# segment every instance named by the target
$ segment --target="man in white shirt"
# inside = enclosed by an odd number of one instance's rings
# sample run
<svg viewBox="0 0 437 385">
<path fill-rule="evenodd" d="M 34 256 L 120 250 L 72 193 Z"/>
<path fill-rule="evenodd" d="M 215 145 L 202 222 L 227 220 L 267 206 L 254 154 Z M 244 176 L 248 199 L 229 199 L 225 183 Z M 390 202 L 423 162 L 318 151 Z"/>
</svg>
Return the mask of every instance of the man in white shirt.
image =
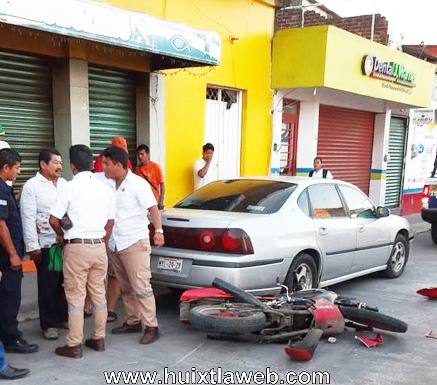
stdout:
<svg viewBox="0 0 437 385">
<path fill-rule="evenodd" d="M 214 153 L 214 146 L 210 143 L 206 143 L 203 147 L 202 158 L 196 161 L 193 168 L 194 184 L 194 190 L 199 189 L 205 185 L 217 180 L 217 169 L 215 163 L 212 161 Z"/>
<path fill-rule="evenodd" d="M 333 176 L 331 172 L 327 169 L 323 169 L 323 162 L 321 157 L 316 157 L 314 160 L 314 169 L 309 173 L 309 177 L 318 178 L 333 179 Z"/>
<path fill-rule="evenodd" d="M 58 193 L 67 182 L 62 176 L 62 159 L 60 153 L 54 149 L 42 149 L 39 155 L 39 172 L 25 183 L 22 190 L 20 201 L 20 207 L 23 229 L 23 235 L 26 253 L 30 255 L 37 268 L 38 300 L 40 324 L 44 337 L 50 341 L 59 338 L 58 327 L 62 327 L 68 319 L 68 309 L 63 286 L 63 277 L 62 272 L 48 271 L 49 253 L 50 247 L 56 243 L 56 234 L 49 223 L 50 209 L 54 206 Z"/>
<path fill-rule="evenodd" d="M 105 243 L 111 232 L 114 216 L 114 196 L 110 188 L 96 179 L 91 171 L 93 164 L 93 158 L 91 150 L 86 145 L 75 145 L 70 148 L 70 166 L 74 176 L 72 180 L 66 183 L 58 195 L 55 205 L 50 211 L 50 224 L 58 236 L 64 238 L 63 261 L 64 287 L 68 304 L 69 328 L 66 345 L 55 349 L 57 355 L 73 358 L 79 358 L 83 355 L 81 346 L 83 338 L 84 314 L 84 305 L 87 292 L 94 307 L 94 326 L 91 338 L 85 341 L 86 346 L 97 351 L 105 351 L 105 329 L 107 317 L 107 309 L 105 287 L 108 262 Z M 61 227 L 61 220 L 66 213 L 70 219 L 72 224 L 70 229 L 63 231 Z"/>
<path fill-rule="evenodd" d="M 109 242 L 110 256 L 120 286 L 125 312 L 125 321 L 123 325 L 112 330 L 113 334 L 141 333 L 144 327 L 144 333 L 140 341 L 141 344 L 149 344 L 155 341 L 159 336 L 155 299 L 150 281 L 151 277 L 150 262 L 151 247 L 150 245 L 148 212 L 155 230 L 153 238 L 154 245 L 158 247 L 164 245 L 164 238 L 160 215 L 155 197 L 148 182 L 128 169 L 128 154 L 116 147 L 112 146 L 103 151 L 103 167 L 106 177 L 112 179 L 111 184 L 114 190 L 116 204 L 114 225 L 112 235 Z"/>
</svg>

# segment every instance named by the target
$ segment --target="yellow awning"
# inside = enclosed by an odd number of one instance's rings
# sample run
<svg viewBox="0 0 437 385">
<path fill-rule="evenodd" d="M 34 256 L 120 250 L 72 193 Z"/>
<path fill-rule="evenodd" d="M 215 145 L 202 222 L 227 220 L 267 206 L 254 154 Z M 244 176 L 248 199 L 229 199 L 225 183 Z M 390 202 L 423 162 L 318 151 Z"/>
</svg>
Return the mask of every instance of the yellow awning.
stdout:
<svg viewBox="0 0 437 385">
<path fill-rule="evenodd" d="M 278 31 L 275 35 L 273 41 L 272 84 L 273 89 L 283 89 L 323 87 L 417 107 L 428 107 L 431 103 L 435 70 L 435 65 L 348 32 L 333 26 L 320 26 L 290 29 Z"/>
</svg>

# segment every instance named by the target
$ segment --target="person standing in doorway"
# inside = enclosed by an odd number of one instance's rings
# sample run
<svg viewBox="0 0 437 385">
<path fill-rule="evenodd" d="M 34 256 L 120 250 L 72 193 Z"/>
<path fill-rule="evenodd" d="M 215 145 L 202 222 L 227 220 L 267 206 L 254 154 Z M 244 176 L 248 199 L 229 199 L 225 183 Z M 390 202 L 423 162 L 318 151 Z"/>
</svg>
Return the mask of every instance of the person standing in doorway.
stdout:
<svg viewBox="0 0 437 385">
<path fill-rule="evenodd" d="M 128 157 L 124 151 L 113 146 L 106 149 L 103 153 L 104 172 L 108 178 L 112 179 L 111 183 L 115 192 L 115 198 L 116 206 L 113 232 L 109 243 L 110 255 L 116 275 L 120 285 L 125 312 L 125 321 L 122 326 L 112 329 L 113 334 L 140 333 L 144 330 L 144 334 L 140 340 L 140 344 L 150 344 L 159 338 L 159 333 L 154 294 L 150 281 L 151 277 L 150 262 L 151 247 L 149 237 L 149 224 L 148 213 L 155 230 L 153 238 L 155 247 L 164 246 L 164 237 L 159 210 L 150 186 L 145 180 L 129 170 L 127 164 Z"/>
<path fill-rule="evenodd" d="M 200 188 L 207 184 L 217 180 L 217 172 L 216 165 L 212 161 L 214 153 L 214 146 L 210 143 L 206 143 L 202 148 L 202 158 L 196 161 L 193 168 L 194 176 L 194 186 L 195 190 Z"/>
<path fill-rule="evenodd" d="M 38 300 L 40 324 L 44 338 L 51 340 L 59 338 L 58 328 L 64 326 L 68 319 L 68 309 L 63 286 L 63 273 L 56 271 L 49 271 L 48 267 L 49 261 L 49 248 L 56 243 L 56 234 L 49 224 L 50 210 L 55 204 L 58 193 L 67 182 L 62 176 L 62 159 L 60 153 L 54 149 L 42 149 L 39 155 L 39 172 L 25 183 L 22 190 L 20 201 L 20 209 L 22 220 L 25 249 L 37 266 Z"/>
<path fill-rule="evenodd" d="M 135 174 L 136 174 L 144 178 L 149 183 L 156 200 L 158 203 L 158 209 L 162 210 L 164 207 L 164 203 L 165 185 L 164 180 L 160 166 L 156 163 L 150 161 L 150 151 L 148 146 L 142 143 L 136 150 L 137 157 L 140 163 L 135 170 Z"/>
<path fill-rule="evenodd" d="M 84 307 L 87 290 L 94 309 L 94 327 L 91 337 L 84 342 L 86 346 L 100 352 L 105 350 L 105 332 L 107 317 L 107 308 L 105 288 L 105 281 L 107 273 L 108 260 L 105 243 L 111 233 L 114 216 L 114 195 L 109 187 L 95 178 L 92 172 L 93 158 L 91 150 L 86 145 L 75 145 L 70 148 L 70 166 L 74 176 L 72 180 L 66 183 L 58 195 L 55 205 L 50 211 L 50 224 L 60 239 L 64 238 L 63 261 L 64 287 L 68 305 L 68 320 L 69 328 L 66 345 L 58 347 L 54 352 L 58 355 L 73 358 L 80 358 L 82 354 L 82 347 L 84 320 Z M 66 213 L 70 219 L 73 226 L 64 233 L 61 227 L 61 220 Z"/>
<path fill-rule="evenodd" d="M 22 259 L 24 255 L 24 247 L 22 225 L 19 211 L 11 187 L 6 184 L 6 181 L 14 182 L 20 171 L 21 156 L 16 151 L 12 149 L 5 148 L 0 150 L 0 270 L 2 277 L 0 284 L 0 340 L 3 344 L 6 352 L 21 353 L 33 353 L 38 351 L 38 345 L 34 344 L 30 344 L 22 338 L 22 334 L 19 330 L 17 317 L 21 302 L 21 287 L 23 275 L 22 270 Z"/>
<path fill-rule="evenodd" d="M 332 174 L 328 169 L 324 169 L 323 166 L 323 162 L 321 157 L 316 157 L 314 160 L 314 169 L 309 173 L 309 177 L 317 178 L 332 179 L 333 179 L 333 175 Z"/>
</svg>

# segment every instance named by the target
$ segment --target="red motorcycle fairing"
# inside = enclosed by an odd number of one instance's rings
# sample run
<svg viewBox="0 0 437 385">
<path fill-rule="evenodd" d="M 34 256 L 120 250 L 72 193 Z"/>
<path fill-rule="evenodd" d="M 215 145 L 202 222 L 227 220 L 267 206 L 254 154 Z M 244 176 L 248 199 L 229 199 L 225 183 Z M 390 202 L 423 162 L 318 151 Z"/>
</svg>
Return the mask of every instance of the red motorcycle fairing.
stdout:
<svg viewBox="0 0 437 385">
<path fill-rule="evenodd" d="M 200 300 L 207 299 L 227 299 L 234 298 L 233 295 L 226 292 L 220 289 L 216 288 L 202 288 L 200 289 L 191 289 L 185 290 L 182 294 L 180 298 L 180 302 L 187 302 Z M 273 295 L 266 295 L 264 296 L 255 296 L 257 299 L 266 301 L 273 300 L 277 297 Z"/>
<path fill-rule="evenodd" d="M 314 321 L 314 328 L 323 330 L 323 336 L 330 336 L 342 333 L 345 328 L 345 321 L 343 316 L 338 307 L 338 306 L 323 298 L 316 298 L 315 301 L 314 308 L 309 310 L 313 313 Z"/>
<path fill-rule="evenodd" d="M 182 294 L 180 298 L 180 302 L 187 302 L 204 299 L 211 298 L 233 298 L 232 295 L 220 289 L 214 288 L 203 288 L 201 289 L 191 289 L 185 290 Z"/>
<path fill-rule="evenodd" d="M 288 346 L 284 348 L 287 355 L 292 359 L 296 361 L 308 361 L 312 359 L 314 352 L 318 345 L 319 341 L 323 334 L 322 329 L 312 328 L 303 339 L 297 342 L 293 342 L 290 339 Z"/>
<path fill-rule="evenodd" d="M 430 288 L 424 288 L 417 291 L 417 293 L 427 297 L 431 299 L 437 299 L 437 287 L 434 287 Z"/>
</svg>

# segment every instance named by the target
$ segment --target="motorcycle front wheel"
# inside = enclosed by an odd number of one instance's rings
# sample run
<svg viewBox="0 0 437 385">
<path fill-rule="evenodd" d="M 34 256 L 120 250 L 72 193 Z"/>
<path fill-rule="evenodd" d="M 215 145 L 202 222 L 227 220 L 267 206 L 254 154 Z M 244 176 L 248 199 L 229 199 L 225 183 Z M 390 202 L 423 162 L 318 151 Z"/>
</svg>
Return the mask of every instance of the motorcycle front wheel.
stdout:
<svg viewBox="0 0 437 385">
<path fill-rule="evenodd" d="M 362 308 L 359 308 L 351 306 L 343 306 L 339 305 L 339 308 L 345 319 L 352 321 L 356 323 L 370 327 L 393 332 L 402 333 L 407 332 L 408 326 L 405 322 L 378 312 Z"/>
<path fill-rule="evenodd" d="M 227 304 L 205 305 L 197 306 L 191 309 L 190 314 L 190 323 L 196 328 L 208 332 L 231 334 L 245 334 L 259 331 L 265 327 L 266 323 L 266 317 L 262 310 L 247 304 L 234 303 L 232 304 Z"/>
</svg>

